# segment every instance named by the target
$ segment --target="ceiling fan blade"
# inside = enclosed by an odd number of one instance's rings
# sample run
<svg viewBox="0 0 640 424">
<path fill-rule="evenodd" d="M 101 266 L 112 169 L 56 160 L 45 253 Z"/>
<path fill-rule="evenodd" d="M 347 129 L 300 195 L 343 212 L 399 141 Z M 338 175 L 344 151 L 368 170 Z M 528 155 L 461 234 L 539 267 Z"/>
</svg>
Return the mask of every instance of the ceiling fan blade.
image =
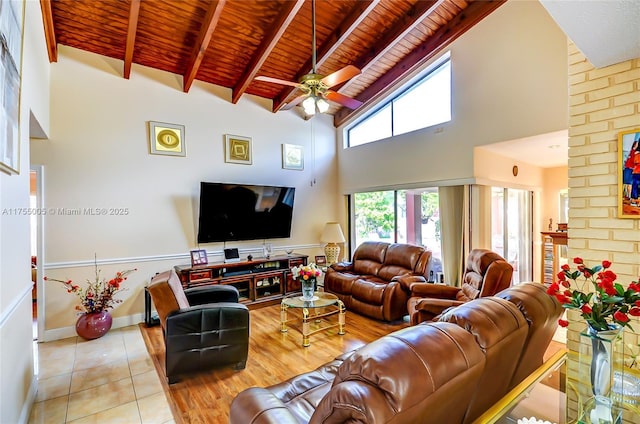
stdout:
<svg viewBox="0 0 640 424">
<path fill-rule="evenodd" d="M 260 81 L 279 84 L 284 85 L 299 87 L 302 85 L 296 82 L 279 79 L 266 76 L 257 76 L 254 80 Z"/>
<path fill-rule="evenodd" d="M 298 96 L 281 108 L 281 110 L 288 110 L 296 106 L 301 103 L 304 99 L 308 97 L 308 94 L 303 94 L 299 96 Z"/>
<path fill-rule="evenodd" d="M 328 87 L 332 87 L 350 79 L 361 73 L 360 69 L 352 65 L 347 65 L 347 66 L 329 75 L 324 77 L 321 81 Z"/>
<path fill-rule="evenodd" d="M 324 93 L 325 97 L 329 100 L 340 104 L 351 109 L 356 109 L 361 106 L 363 102 L 349 97 L 334 91 L 330 90 Z"/>
</svg>

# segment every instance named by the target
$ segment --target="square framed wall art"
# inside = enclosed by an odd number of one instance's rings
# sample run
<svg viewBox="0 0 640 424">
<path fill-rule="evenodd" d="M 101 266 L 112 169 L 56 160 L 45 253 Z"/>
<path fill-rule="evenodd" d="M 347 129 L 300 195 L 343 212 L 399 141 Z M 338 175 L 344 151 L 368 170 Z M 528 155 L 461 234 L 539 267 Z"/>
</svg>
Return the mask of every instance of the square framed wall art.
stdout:
<svg viewBox="0 0 640 424">
<path fill-rule="evenodd" d="M 304 168 L 303 146 L 299 145 L 287 144 L 282 144 L 282 167 L 285 169 L 299 170 L 303 170 Z"/>
<path fill-rule="evenodd" d="M 251 165 L 252 163 L 251 138 L 248 137 L 226 134 L 224 139 L 225 145 L 225 162 L 229 163 L 233 163 Z"/>
<path fill-rule="evenodd" d="M 150 154 L 177 156 L 186 156 L 185 135 L 185 127 L 181 125 L 149 121 L 149 134 Z"/>
<path fill-rule="evenodd" d="M 640 128 L 631 130 L 620 132 L 618 136 L 618 215 L 621 218 L 640 218 Z"/>
</svg>

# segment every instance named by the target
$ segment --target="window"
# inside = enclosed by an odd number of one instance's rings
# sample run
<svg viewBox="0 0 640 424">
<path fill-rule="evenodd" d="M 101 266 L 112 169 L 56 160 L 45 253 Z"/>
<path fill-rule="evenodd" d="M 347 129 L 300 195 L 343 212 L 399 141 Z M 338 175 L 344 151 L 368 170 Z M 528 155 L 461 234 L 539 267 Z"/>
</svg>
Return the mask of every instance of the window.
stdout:
<svg viewBox="0 0 640 424">
<path fill-rule="evenodd" d="M 417 190 L 395 190 L 360 193 L 353 194 L 354 214 L 355 242 L 354 246 L 358 246 L 365 241 L 383 241 L 393 243 L 407 243 L 424 246 L 432 252 L 431 270 L 436 274 L 442 271 L 441 238 L 439 216 L 439 199 L 437 187 Z"/>
<path fill-rule="evenodd" d="M 426 75 L 386 103 L 380 108 L 366 116 L 347 131 L 347 145 L 352 147 L 446 122 L 451 121 L 451 64 L 449 55 L 445 55 L 444 59 L 428 70 Z"/>
</svg>

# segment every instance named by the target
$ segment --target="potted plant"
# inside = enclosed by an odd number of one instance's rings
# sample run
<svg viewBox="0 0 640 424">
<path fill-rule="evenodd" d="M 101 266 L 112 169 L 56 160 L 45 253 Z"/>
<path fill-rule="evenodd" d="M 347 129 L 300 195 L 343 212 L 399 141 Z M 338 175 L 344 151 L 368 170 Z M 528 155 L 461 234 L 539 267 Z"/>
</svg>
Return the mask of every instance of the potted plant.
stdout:
<svg viewBox="0 0 640 424">
<path fill-rule="evenodd" d="M 87 279 L 87 286 L 83 288 L 78 285 L 74 284 L 72 280 L 61 280 L 52 278 L 44 277 L 44 281 L 55 281 L 63 284 L 66 288 L 68 293 L 73 293 L 77 295 L 80 300 L 80 305 L 76 305 L 76 310 L 80 312 L 76 325 L 76 331 L 78 335 L 88 340 L 95 339 L 101 337 L 108 332 L 112 325 L 112 317 L 108 311 L 123 300 L 113 297 L 117 292 L 124 289 L 121 285 L 127 278 L 127 276 L 138 269 L 133 269 L 116 272 L 115 276 L 108 280 L 101 278 L 96 259 L 95 264 L 95 280 L 91 280 Z"/>
</svg>

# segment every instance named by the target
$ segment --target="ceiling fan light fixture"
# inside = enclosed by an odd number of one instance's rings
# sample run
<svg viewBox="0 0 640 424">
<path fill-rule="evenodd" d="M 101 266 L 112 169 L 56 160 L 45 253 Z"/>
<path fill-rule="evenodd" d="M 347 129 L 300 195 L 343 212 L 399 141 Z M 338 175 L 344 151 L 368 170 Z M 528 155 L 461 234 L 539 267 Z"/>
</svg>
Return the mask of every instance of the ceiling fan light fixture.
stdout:
<svg viewBox="0 0 640 424">
<path fill-rule="evenodd" d="M 316 111 L 316 101 L 315 97 L 311 96 L 305 99 L 302 103 L 303 108 L 305 113 L 308 115 L 314 115 Z"/>
<path fill-rule="evenodd" d="M 320 113 L 326 113 L 329 109 L 330 105 L 329 104 L 325 99 L 321 98 L 317 98 L 316 103 L 317 108 Z"/>
</svg>

